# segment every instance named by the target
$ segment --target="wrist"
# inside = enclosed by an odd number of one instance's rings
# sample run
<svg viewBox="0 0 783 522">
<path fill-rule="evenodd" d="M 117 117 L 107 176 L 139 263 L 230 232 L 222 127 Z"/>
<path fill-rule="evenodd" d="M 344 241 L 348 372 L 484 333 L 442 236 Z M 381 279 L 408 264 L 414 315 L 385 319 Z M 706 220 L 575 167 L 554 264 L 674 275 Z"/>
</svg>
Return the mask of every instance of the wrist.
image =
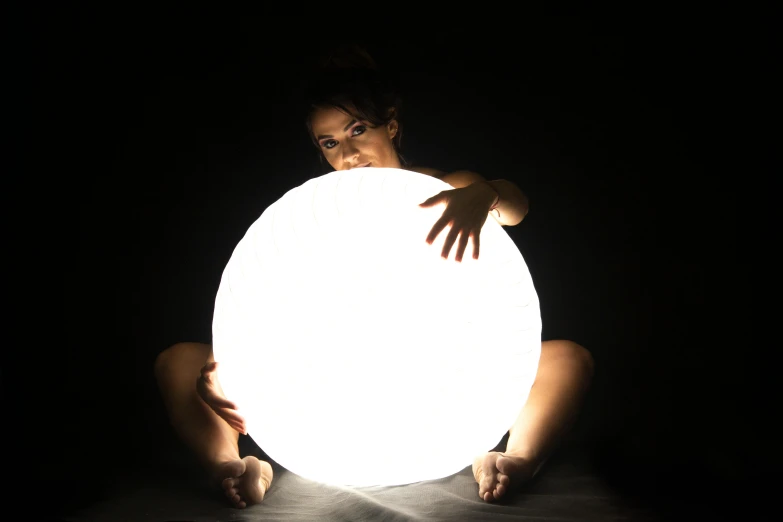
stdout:
<svg viewBox="0 0 783 522">
<path fill-rule="evenodd" d="M 476 182 L 482 185 L 489 188 L 494 197 L 492 204 L 490 206 L 489 211 L 495 210 L 500 202 L 500 193 L 489 181 L 485 180 L 480 180 L 482 181 Z"/>
</svg>

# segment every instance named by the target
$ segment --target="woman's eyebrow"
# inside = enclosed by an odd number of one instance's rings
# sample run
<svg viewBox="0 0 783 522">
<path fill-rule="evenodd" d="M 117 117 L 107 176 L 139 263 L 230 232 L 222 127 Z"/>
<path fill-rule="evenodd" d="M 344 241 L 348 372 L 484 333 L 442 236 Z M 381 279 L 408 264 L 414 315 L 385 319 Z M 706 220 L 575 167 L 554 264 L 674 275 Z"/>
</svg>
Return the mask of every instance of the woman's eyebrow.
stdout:
<svg viewBox="0 0 783 522">
<path fill-rule="evenodd" d="M 357 122 L 357 119 L 353 119 L 344 127 L 343 132 L 347 131 L 351 126 Z M 333 135 L 327 134 L 324 134 L 317 136 L 316 140 L 320 140 L 324 138 L 333 138 Z"/>
</svg>

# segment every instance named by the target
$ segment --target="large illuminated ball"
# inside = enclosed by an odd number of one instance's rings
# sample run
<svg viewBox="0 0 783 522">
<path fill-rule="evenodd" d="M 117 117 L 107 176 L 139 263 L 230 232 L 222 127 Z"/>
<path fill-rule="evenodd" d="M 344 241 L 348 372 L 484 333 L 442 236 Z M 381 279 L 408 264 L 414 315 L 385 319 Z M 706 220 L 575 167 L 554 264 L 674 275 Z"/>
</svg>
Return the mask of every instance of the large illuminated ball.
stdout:
<svg viewBox="0 0 783 522">
<path fill-rule="evenodd" d="M 510 428 L 526 401 L 538 367 L 541 343 L 540 304 L 528 269 L 515 243 L 492 217 L 488 217 L 480 235 L 480 259 L 473 260 L 471 242 L 461 263 L 454 261 L 456 244 L 447 260 L 440 257 L 448 226 L 431 246 L 425 239 L 446 205 L 422 209 L 418 203 L 451 187 L 438 179 L 406 170 L 386 168 L 363 168 L 322 175 L 289 191 L 264 211 L 240 240 L 224 270 L 216 298 L 213 321 L 213 355 L 220 364 L 219 379 L 227 397 L 237 403 L 251 437 L 276 462 L 293 473 L 320 483 L 357 487 L 405 484 L 449 476 L 472 464 L 474 457 L 493 448 Z"/>
</svg>

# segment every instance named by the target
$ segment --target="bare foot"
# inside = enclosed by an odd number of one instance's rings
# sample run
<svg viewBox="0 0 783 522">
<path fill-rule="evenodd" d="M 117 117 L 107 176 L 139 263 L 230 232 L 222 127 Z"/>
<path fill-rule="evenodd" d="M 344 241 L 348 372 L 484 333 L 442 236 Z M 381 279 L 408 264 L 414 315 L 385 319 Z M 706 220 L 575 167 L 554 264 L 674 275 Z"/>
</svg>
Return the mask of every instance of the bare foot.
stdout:
<svg viewBox="0 0 783 522">
<path fill-rule="evenodd" d="M 235 507 L 240 508 L 261 502 L 273 479 L 273 472 L 270 464 L 250 455 L 241 459 L 233 460 L 222 464 L 217 467 L 215 473 L 227 497 Z"/>
<path fill-rule="evenodd" d="M 479 497 L 488 502 L 498 500 L 510 491 L 518 488 L 535 475 L 537 470 L 531 462 L 523 458 L 500 452 L 488 452 L 475 458 L 472 467 L 474 476 L 479 486 Z"/>
</svg>

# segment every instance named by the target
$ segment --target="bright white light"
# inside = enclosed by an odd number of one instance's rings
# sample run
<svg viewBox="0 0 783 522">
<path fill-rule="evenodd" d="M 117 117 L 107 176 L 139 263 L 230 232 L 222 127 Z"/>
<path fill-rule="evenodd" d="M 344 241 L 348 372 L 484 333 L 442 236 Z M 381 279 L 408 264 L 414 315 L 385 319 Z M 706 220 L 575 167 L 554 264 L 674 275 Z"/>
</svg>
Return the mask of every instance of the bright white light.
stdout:
<svg viewBox="0 0 783 522">
<path fill-rule="evenodd" d="M 489 216 L 481 233 L 480 260 L 472 260 L 472 243 L 459 264 L 454 259 L 456 244 L 447 261 L 440 257 L 448 226 L 431 246 L 424 241 L 446 206 L 422 209 L 417 204 L 452 186 L 432 177 L 400 169 L 366 168 L 334 172 L 305 182 L 268 207 L 238 243 L 224 271 L 216 298 L 213 322 L 213 354 L 220 363 L 219 378 L 228 398 L 238 403 L 251 437 L 271 458 L 290 471 L 311 480 L 336 485 L 359 486 L 399 485 L 449 476 L 469 466 L 475 456 L 494 447 L 511 426 L 528 397 L 538 365 L 541 342 L 541 324 L 538 297 L 522 255 L 502 227 Z"/>
</svg>

